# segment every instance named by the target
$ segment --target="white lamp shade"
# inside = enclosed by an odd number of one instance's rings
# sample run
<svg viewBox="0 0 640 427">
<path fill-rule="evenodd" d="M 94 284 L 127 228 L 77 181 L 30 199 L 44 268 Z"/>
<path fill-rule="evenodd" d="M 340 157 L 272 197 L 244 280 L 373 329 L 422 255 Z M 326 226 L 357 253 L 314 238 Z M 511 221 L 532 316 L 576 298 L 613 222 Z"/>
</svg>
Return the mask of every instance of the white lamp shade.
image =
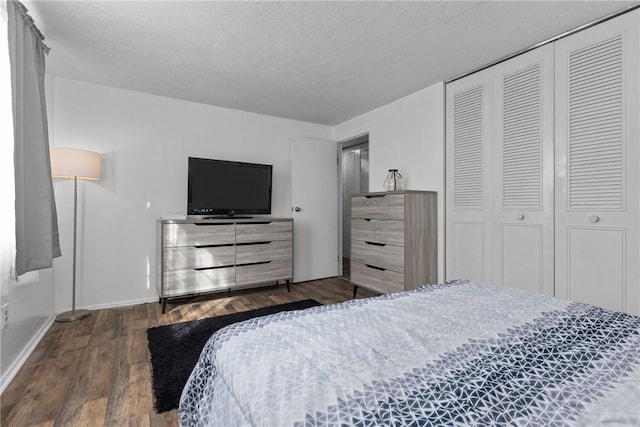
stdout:
<svg viewBox="0 0 640 427">
<path fill-rule="evenodd" d="M 84 150 L 69 148 L 58 148 L 52 147 L 50 150 L 50 155 L 52 172 L 52 176 L 58 178 L 64 178 L 71 179 L 75 178 L 87 180 L 99 180 L 101 175 L 101 155 L 95 152 Z"/>
</svg>

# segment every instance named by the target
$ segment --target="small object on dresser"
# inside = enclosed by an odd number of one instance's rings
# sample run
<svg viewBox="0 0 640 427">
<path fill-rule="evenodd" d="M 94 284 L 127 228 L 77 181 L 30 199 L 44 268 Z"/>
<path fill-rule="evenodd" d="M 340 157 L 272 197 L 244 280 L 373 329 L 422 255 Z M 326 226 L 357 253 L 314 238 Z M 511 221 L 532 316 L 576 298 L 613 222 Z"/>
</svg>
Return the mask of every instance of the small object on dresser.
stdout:
<svg viewBox="0 0 640 427">
<path fill-rule="evenodd" d="M 386 177 L 383 183 L 383 188 L 387 191 L 396 191 L 402 189 L 402 175 L 398 171 L 398 169 L 389 169 Z"/>
</svg>

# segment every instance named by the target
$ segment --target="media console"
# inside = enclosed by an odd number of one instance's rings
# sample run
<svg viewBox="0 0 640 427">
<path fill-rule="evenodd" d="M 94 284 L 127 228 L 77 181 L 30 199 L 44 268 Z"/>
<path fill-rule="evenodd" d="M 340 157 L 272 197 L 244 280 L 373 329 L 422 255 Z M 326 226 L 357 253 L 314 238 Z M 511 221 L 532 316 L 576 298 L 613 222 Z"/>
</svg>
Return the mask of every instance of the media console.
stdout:
<svg viewBox="0 0 640 427">
<path fill-rule="evenodd" d="M 157 285 L 163 314 L 166 309 L 167 299 L 186 295 L 253 287 L 286 281 L 288 291 L 293 271 L 293 219 L 287 218 L 254 217 L 254 218 L 158 220 L 157 271 Z"/>
</svg>

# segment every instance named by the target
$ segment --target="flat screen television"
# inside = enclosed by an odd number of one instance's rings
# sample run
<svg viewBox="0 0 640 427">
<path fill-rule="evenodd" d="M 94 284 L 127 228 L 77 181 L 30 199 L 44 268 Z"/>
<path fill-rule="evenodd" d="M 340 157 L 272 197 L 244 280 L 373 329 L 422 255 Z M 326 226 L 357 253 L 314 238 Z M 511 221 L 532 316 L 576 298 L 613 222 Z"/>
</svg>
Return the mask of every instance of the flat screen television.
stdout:
<svg viewBox="0 0 640 427">
<path fill-rule="evenodd" d="M 272 165 L 189 157 L 188 162 L 188 200 L 187 215 L 196 215 L 233 216 L 251 214 L 271 214 L 272 178 Z"/>
</svg>

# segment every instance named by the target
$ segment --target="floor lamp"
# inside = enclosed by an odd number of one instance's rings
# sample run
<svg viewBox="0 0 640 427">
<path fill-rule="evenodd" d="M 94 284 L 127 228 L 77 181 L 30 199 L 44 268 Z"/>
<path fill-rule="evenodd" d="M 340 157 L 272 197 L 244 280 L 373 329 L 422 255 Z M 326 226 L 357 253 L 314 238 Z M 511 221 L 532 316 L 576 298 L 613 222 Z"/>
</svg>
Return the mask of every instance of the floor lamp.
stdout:
<svg viewBox="0 0 640 427">
<path fill-rule="evenodd" d="M 76 310 L 76 266 L 77 220 L 77 182 L 79 179 L 84 180 L 99 180 L 101 173 L 101 157 L 99 153 L 84 150 L 69 148 L 51 148 L 50 152 L 52 172 L 52 176 L 56 178 L 70 179 L 74 179 L 74 205 L 73 238 L 73 268 L 72 291 L 72 310 L 60 314 L 54 319 L 58 322 L 73 322 L 87 317 L 91 314 L 88 310 L 82 309 Z"/>
</svg>

